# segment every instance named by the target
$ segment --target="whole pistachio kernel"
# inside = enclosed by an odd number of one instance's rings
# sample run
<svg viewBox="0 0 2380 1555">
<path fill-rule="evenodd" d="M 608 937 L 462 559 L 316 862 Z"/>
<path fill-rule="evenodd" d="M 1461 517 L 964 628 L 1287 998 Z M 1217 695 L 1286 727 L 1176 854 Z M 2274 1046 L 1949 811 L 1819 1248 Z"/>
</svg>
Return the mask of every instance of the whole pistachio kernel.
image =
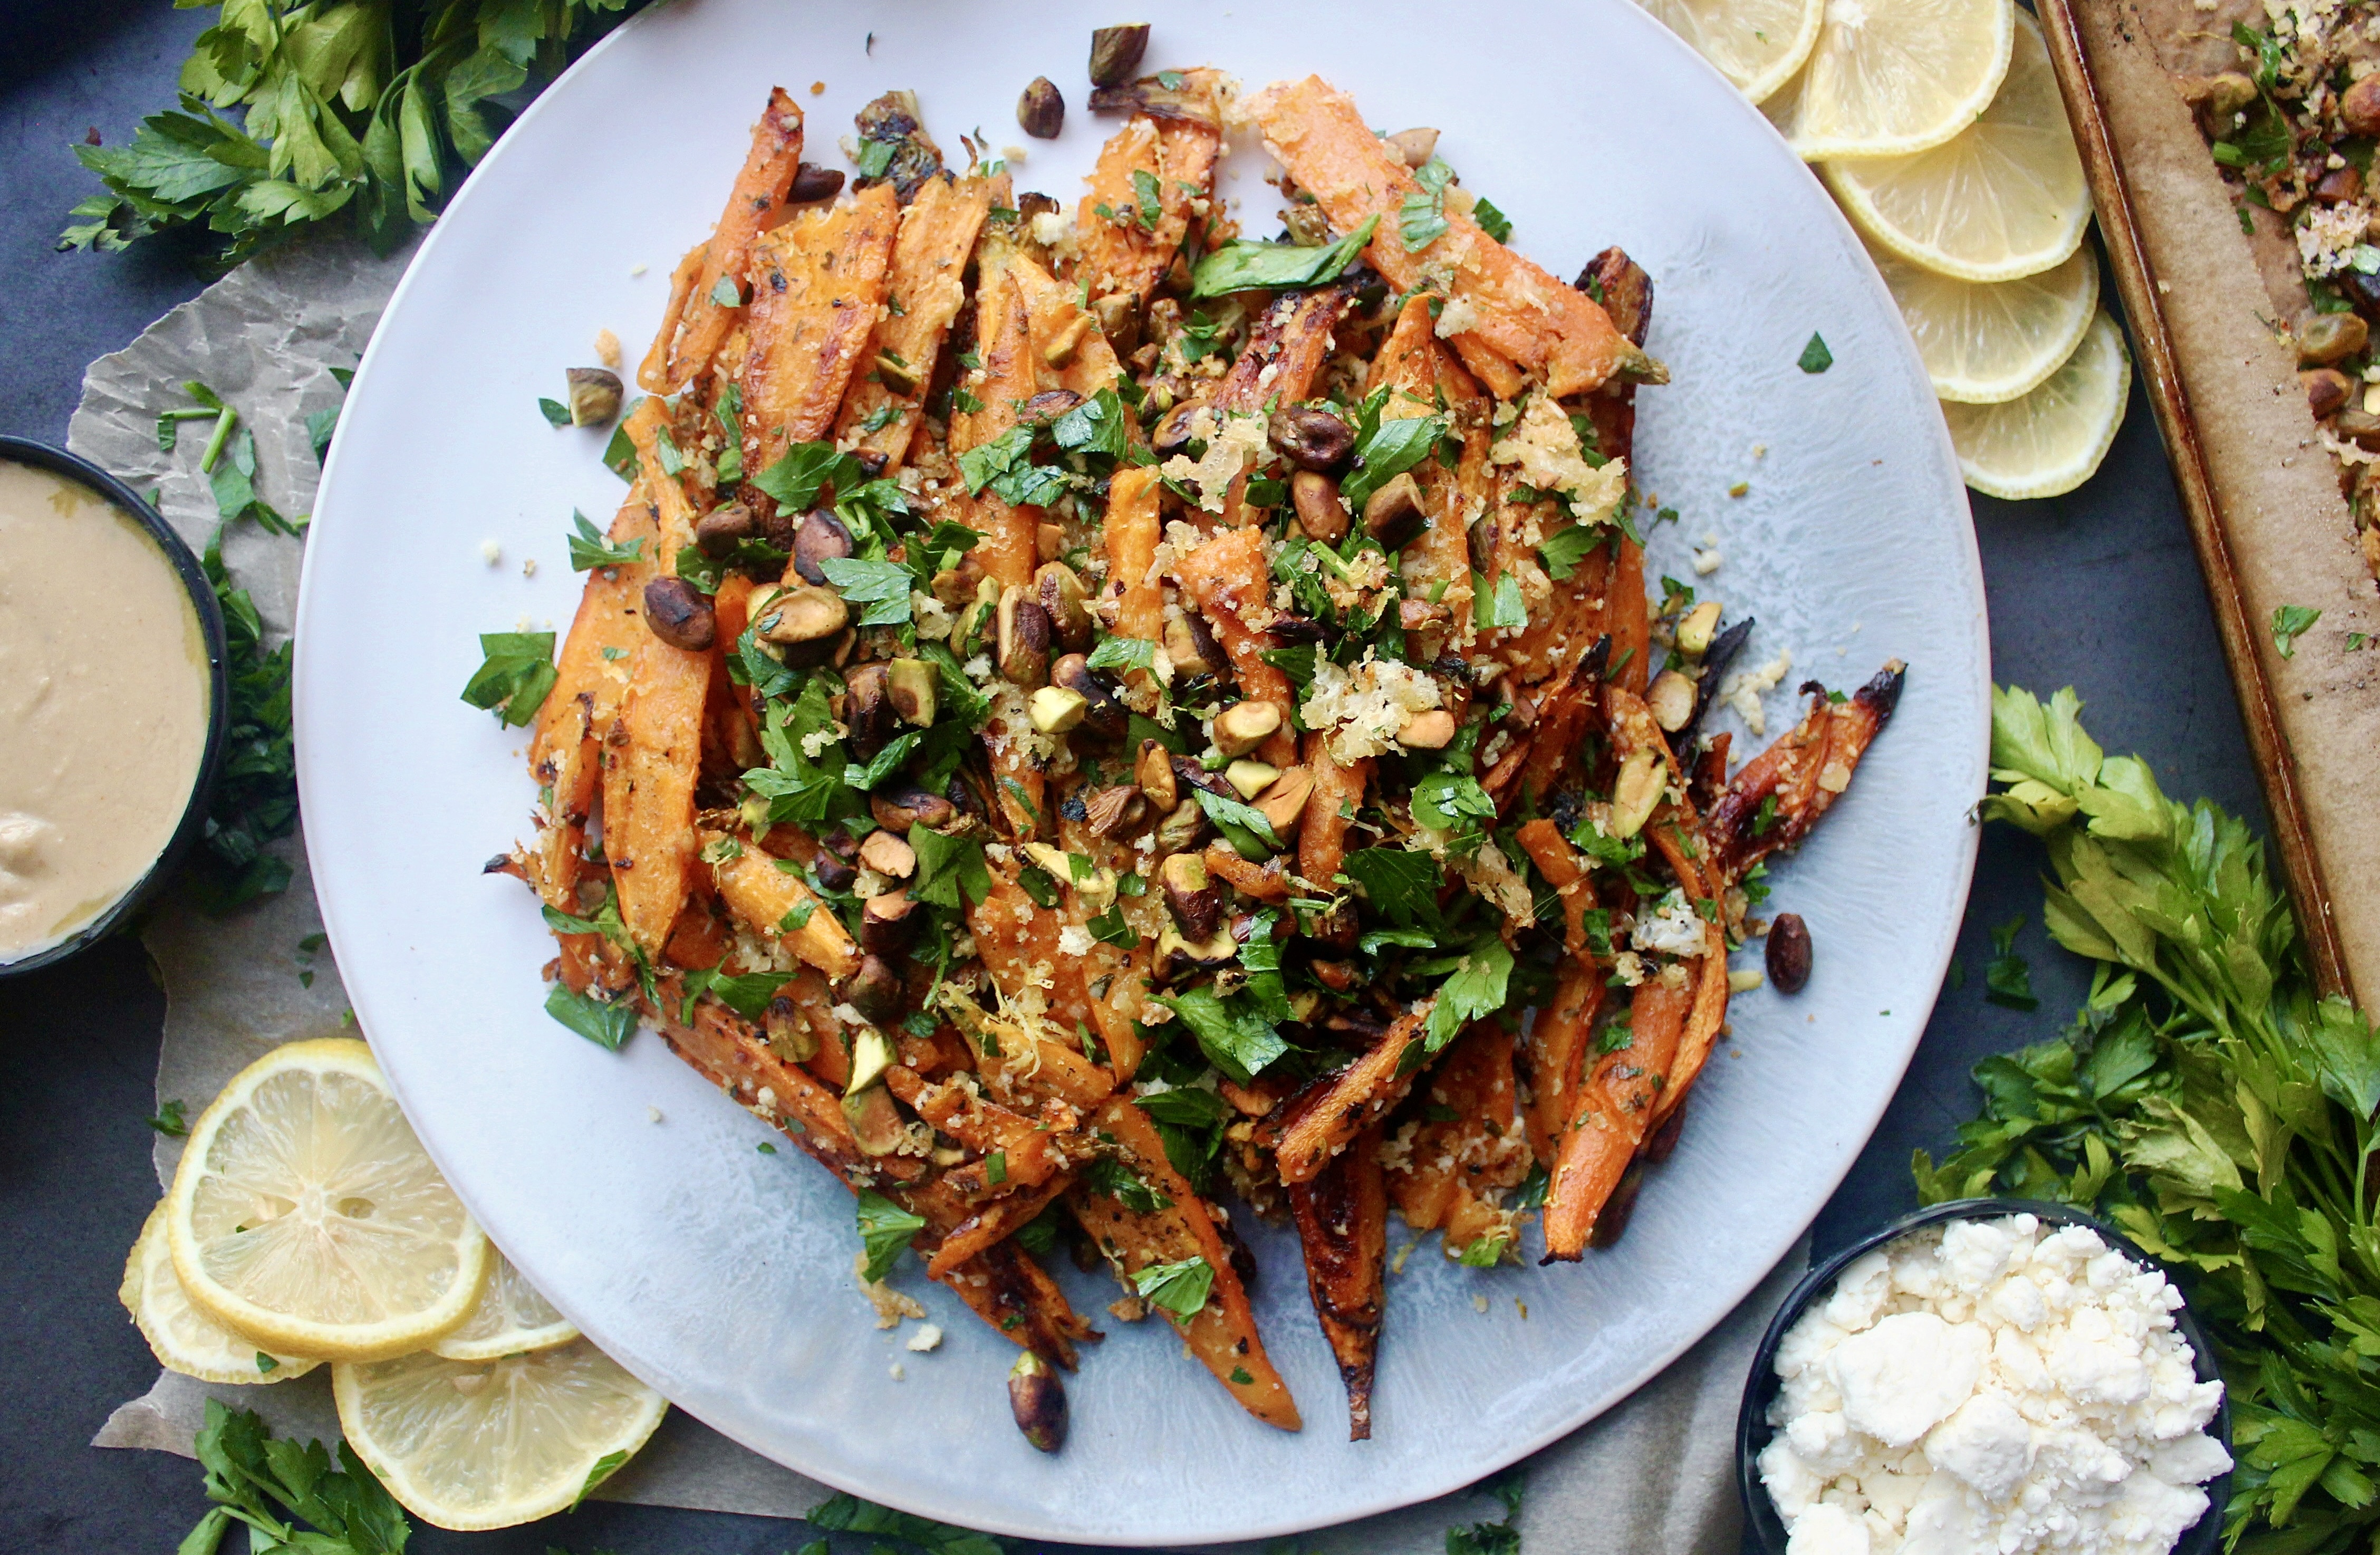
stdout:
<svg viewBox="0 0 2380 1555">
<path fill-rule="evenodd" d="M 603 368 L 574 368 L 566 371 L 567 401 L 574 427 L 599 427 L 610 424 L 619 415 L 624 396 L 624 385 L 618 374 Z"/>
</svg>

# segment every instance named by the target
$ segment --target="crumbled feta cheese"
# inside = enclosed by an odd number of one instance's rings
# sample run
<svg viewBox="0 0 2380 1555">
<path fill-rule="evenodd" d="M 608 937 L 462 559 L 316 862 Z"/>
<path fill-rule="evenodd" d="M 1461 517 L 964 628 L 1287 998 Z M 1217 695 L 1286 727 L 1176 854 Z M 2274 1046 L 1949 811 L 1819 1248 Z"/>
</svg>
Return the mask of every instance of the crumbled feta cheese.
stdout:
<svg viewBox="0 0 2380 1555">
<path fill-rule="evenodd" d="M 1095 941 L 1083 926 L 1069 924 L 1061 929 L 1058 940 L 1058 948 L 1062 954 L 1071 958 L 1078 958 L 1088 954 Z"/>
<path fill-rule="evenodd" d="M 487 539 L 482 541 L 480 548 L 480 553 L 486 565 L 492 567 L 500 564 L 502 557 L 502 549 L 498 541 L 492 539 Z"/>
<path fill-rule="evenodd" d="M 1394 747 L 1397 735 L 1411 714 L 1440 706 L 1439 688 L 1427 674 L 1395 661 L 1379 661 L 1370 650 L 1352 670 L 1320 660 L 1299 714 L 1308 729 L 1330 730 L 1329 743 L 1333 757 L 1343 765 L 1383 754 Z"/>
<path fill-rule="evenodd" d="M 1776 659 L 1755 669 L 1730 674 L 1722 680 L 1718 699 L 1736 711 L 1755 736 L 1766 735 L 1766 721 L 1760 697 L 1781 682 L 1792 666 L 1790 651 L 1781 650 Z"/>
<path fill-rule="evenodd" d="M 1490 445 L 1490 463 L 1518 466 L 1524 480 L 1542 491 L 1559 491 L 1569 497 L 1580 523 L 1607 524 L 1617 511 L 1626 490 L 1626 460 L 1612 457 L 1597 468 L 1585 462 L 1575 430 L 1557 402 L 1543 395 L 1534 395 L 1507 436 Z"/>
<path fill-rule="evenodd" d="M 1680 956 L 1699 955 L 1706 949 L 1706 925 L 1695 907 L 1679 890 L 1673 889 L 1665 895 L 1651 917 L 1640 917 L 1629 938 L 1633 947 Z"/>
<path fill-rule="evenodd" d="M 2232 1466 L 2227 1452 L 2204 1431 L 2221 1401 L 2221 1384 L 2196 1381 L 2191 1351 L 2173 1325 L 2180 1296 L 2160 1274 L 2139 1268 L 2085 1227 L 2049 1233 L 2030 1214 L 1929 1228 L 1855 1260 L 1785 1334 L 1775 1362 L 1782 1385 L 1767 1416 L 1779 1431 L 1758 1459 L 1762 1479 L 1790 1529 L 1789 1555 L 2006 1555 L 2038 1550 L 2068 1555 L 2159 1555 L 2208 1508 L 2203 1483 Z"/>
<path fill-rule="evenodd" d="M 594 348 L 599 358 L 606 367 L 615 370 L 620 367 L 622 360 L 621 345 L 614 332 L 607 327 L 599 331 L 594 339 Z"/>
<path fill-rule="evenodd" d="M 1724 561 L 1723 553 L 1714 546 L 1696 550 L 1693 555 L 1692 564 L 1697 576 L 1707 577 L 1718 570 Z"/>
<path fill-rule="evenodd" d="M 912 1353 L 927 1353 L 935 1350 L 941 1342 L 944 1336 L 941 1327 L 929 1321 L 921 1325 L 905 1342 L 905 1348 Z"/>
<path fill-rule="evenodd" d="M 1434 333 L 1438 338 L 1445 339 L 1475 329 L 1480 320 L 1475 307 L 1468 298 L 1457 297 L 1447 301 L 1435 322 Z"/>
</svg>

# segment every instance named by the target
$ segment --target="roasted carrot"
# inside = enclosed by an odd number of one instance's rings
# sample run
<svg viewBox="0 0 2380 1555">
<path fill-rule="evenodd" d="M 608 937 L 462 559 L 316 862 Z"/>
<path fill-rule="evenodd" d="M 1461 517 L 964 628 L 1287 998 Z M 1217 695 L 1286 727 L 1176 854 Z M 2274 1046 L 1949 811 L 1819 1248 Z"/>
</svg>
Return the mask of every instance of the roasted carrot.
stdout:
<svg viewBox="0 0 2380 1555">
<path fill-rule="evenodd" d="M 678 316 L 678 325 L 658 373 L 650 358 L 639 374 L 646 387 L 657 393 L 676 393 L 706 371 L 713 353 L 742 317 L 742 302 L 727 300 L 719 290 L 722 282 L 739 289 L 746 285 L 745 265 L 768 219 L 783 204 L 798 166 L 803 146 L 803 115 L 789 92 L 775 87 L 755 130 L 747 161 L 735 184 Z M 656 341 L 654 357 L 662 357 L 662 342 Z"/>
<path fill-rule="evenodd" d="M 671 288 L 655 337 L 638 370 L 638 380 L 641 387 L 657 394 L 669 393 L 669 360 L 671 349 L 680 336 L 680 324 L 710 256 L 710 244 L 707 239 L 688 249 L 673 271 Z"/>
<path fill-rule="evenodd" d="M 675 648 L 649 635 L 632 652 L 628 689 L 617 720 L 619 734 L 603 736 L 604 844 L 618 893 L 621 916 L 633 941 L 650 955 L 659 952 L 683 904 L 694 858 L 695 785 L 698 774 L 704 707 L 710 678 L 710 655 Z"/>
<path fill-rule="evenodd" d="M 991 443 L 1017 424 L 1020 406 L 1039 391 L 1031 349 L 1031 323 L 1022 289 L 1008 271 L 1009 254 L 987 246 L 987 261 L 999 267 L 984 275 L 977 295 L 978 355 L 983 366 L 966 372 L 960 382 L 979 409 L 953 413 L 949 448 L 953 456 Z M 988 487 L 975 494 L 975 528 L 985 536 L 972 553 L 990 578 L 1005 587 L 1025 588 L 1035 572 L 1040 509 L 1009 503 Z"/>
<path fill-rule="evenodd" d="M 808 212 L 761 235 L 752 247 L 746 274 L 751 295 L 747 314 L 750 341 L 742 376 L 744 468 L 755 475 L 764 471 L 793 443 L 820 440 L 833 425 L 847 388 L 862 366 L 868 343 L 882 313 L 885 281 L 898 226 L 898 210 L 892 186 L 880 183 L 862 191 L 851 203 Z"/>
<path fill-rule="evenodd" d="M 1427 629 L 1432 639 L 1467 641 L 1471 636 L 1474 604 L 1473 575 L 1461 483 L 1433 459 L 1426 459 L 1412 471 L 1421 488 L 1426 527 L 1398 555 L 1406 598 L 1431 601 L 1438 625 Z M 1435 337 L 1429 296 L 1416 295 L 1407 299 L 1368 371 L 1366 394 L 1387 387 L 1390 392 L 1380 414 L 1385 421 L 1436 414 L 1439 384 L 1450 372 L 1444 349 Z"/>
<path fill-rule="evenodd" d="M 1832 704 L 1812 683 L 1812 709 L 1799 724 L 1745 764 L 1714 804 L 1700 831 L 1720 881 L 1731 885 L 1770 851 L 1799 845 L 1848 784 L 1856 765 L 1896 707 L 1905 676 L 1905 665 L 1894 659 L 1842 704 Z M 1775 800 L 1766 819 L 1761 814 L 1765 801 Z"/>
<path fill-rule="evenodd" d="M 1346 854 L 1345 839 L 1356 809 L 1361 806 L 1376 762 L 1368 758 L 1342 765 L 1330 754 L 1326 734 L 1315 731 L 1305 735 L 1302 746 L 1305 767 L 1315 781 L 1302 821 L 1298 844 L 1298 873 L 1318 890 L 1330 891 Z"/>
<path fill-rule="evenodd" d="M 911 203 L 903 209 L 886 281 L 886 315 L 878 322 L 865 355 L 869 366 L 856 376 L 845 393 L 834 432 L 838 445 L 885 455 L 888 471 L 903 466 L 922 417 L 923 397 L 935 371 L 947 331 L 965 300 L 961 278 L 990 205 L 989 182 L 978 178 L 957 180 L 946 176 L 926 179 Z"/>
<path fill-rule="evenodd" d="M 718 891 L 732 913 L 752 932 L 765 940 L 780 942 L 808 964 L 836 979 L 849 975 L 859 966 L 860 952 L 835 914 L 816 897 L 800 875 L 780 868 L 775 860 L 747 846 L 710 866 Z M 725 832 L 705 830 L 698 834 L 703 850 L 716 855 L 726 851 L 717 845 L 730 840 Z M 798 927 L 785 927 L 798 918 Z"/>
<path fill-rule="evenodd" d="M 1149 1190 L 1155 1209 L 1138 1209 L 1121 1197 L 1078 1182 L 1068 1197 L 1069 1207 L 1120 1277 L 1129 1282 L 1154 1267 L 1203 1260 L 1210 1284 L 1207 1301 L 1189 1318 L 1167 1312 L 1189 1351 L 1254 1417 L 1281 1429 L 1297 1430 L 1301 1425 L 1296 1406 L 1269 1359 L 1230 1251 L 1217 1226 L 1216 1212 L 1174 1168 L 1148 1113 L 1128 1098 L 1118 1097 L 1101 1106 L 1093 1124 L 1103 1142 L 1111 1141 L 1118 1162 Z"/>
<path fill-rule="evenodd" d="M 1387 1192 L 1409 1227 L 1416 1233 L 1439 1228 L 1446 1256 L 1453 1258 L 1473 1251 L 1484 1239 L 1500 1240 L 1508 1249 L 1518 1239 L 1514 1217 L 1500 1204 L 1503 1195 L 1521 1182 L 1533 1160 L 1515 1113 L 1513 1037 L 1492 1019 L 1475 1023 L 1415 1087 L 1429 1106 L 1426 1115 L 1398 1127 L 1396 1160 L 1387 1174 Z"/>
<path fill-rule="evenodd" d="M 1271 603 L 1261 532 L 1253 528 L 1220 531 L 1175 561 L 1174 575 L 1184 592 L 1190 596 L 1231 661 L 1245 699 L 1271 701 L 1287 712 L 1291 706 L 1292 686 L 1286 673 L 1262 657 L 1274 644 L 1267 634 L 1278 613 Z M 1295 738 L 1285 715 L 1279 729 L 1261 747 L 1265 759 L 1279 768 L 1293 765 L 1296 759 Z"/>
<path fill-rule="evenodd" d="M 1095 307 L 1105 298 L 1121 298 L 1135 310 L 1149 299 L 1197 221 L 1193 204 L 1208 199 L 1221 137 L 1217 123 L 1136 115 L 1103 146 L 1077 214 L 1080 252 L 1075 276 Z M 1214 71 L 1184 71 L 1187 91 L 1210 94 L 1220 78 Z M 1159 208 L 1153 222 L 1146 213 L 1151 198 Z"/>
<path fill-rule="evenodd" d="M 1492 380 L 1504 376 L 1494 365 L 1498 358 L 1538 375 L 1549 394 L 1560 399 L 1597 386 L 1623 369 L 1650 377 L 1660 370 L 1616 329 L 1601 307 L 1488 237 L 1454 200 L 1444 202 L 1448 231 L 1417 251 L 1404 248 L 1401 212 L 1406 199 L 1422 192 L 1409 169 L 1366 124 L 1351 98 L 1315 77 L 1269 87 L 1245 104 L 1273 152 L 1300 188 L 1315 197 L 1337 231 L 1351 233 L 1374 217 L 1378 224 L 1365 256 L 1384 278 L 1402 290 L 1415 289 L 1427 265 L 1451 275 L 1448 307 L 1465 305 L 1474 323 L 1453 338 L 1475 348 L 1466 358 Z"/>
<path fill-rule="evenodd" d="M 1281 1134 L 1276 1154 L 1280 1174 L 1284 1184 L 1310 1181 L 1361 1132 L 1400 1101 L 1411 1087 L 1416 1065 L 1410 1061 L 1424 1041 L 1424 1028 L 1434 999 L 1402 1014 L 1369 1050 L 1342 1070 L 1317 1081 L 1303 1097 L 1289 1104 L 1293 1110 Z"/>
<path fill-rule="evenodd" d="M 627 687 L 626 660 L 646 632 L 642 619 L 642 590 L 650 575 L 657 530 L 640 481 L 616 514 L 607 537 L 613 546 L 637 549 L 638 558 L 614 567 L 592 569 L 559 657 L 556 681 L 540 708 L 528 751 L 531 778 L 552 793 L 539 844 L 536 885 L 547 905 L 576 913 L 575 887 L 579 875 L 585 829 L 597 789 L 601 765 L 594 741 L 611 728 Z"/>
<path fill-rule="evenodd" d="M 1543 1222 L 1548 1251 L 1544 1261 L 1574 1261 L 1582 1256 L 1598 1216 L 1644 1138 L 1694 1001 L 1693 992 L 1652 978 L 1633 990 L 1625 1042 L 1597 1060 L 1578 1107 L 1565 1127 L 1551 1173 Z"/>
<path fill-rule="evenodd" d="M 1136 467 L 1117 471 L 1111 483 L 1103 540 L 1110 562 L 1108 589 L 1116 604 L 1115 635 L 1154 642 L 1162 639 L 1164 601 L 1161 580 L 1156 576 L 1155 554 L 1160 537 L 1160 478 L 1155 467 Z"/>
</svg>

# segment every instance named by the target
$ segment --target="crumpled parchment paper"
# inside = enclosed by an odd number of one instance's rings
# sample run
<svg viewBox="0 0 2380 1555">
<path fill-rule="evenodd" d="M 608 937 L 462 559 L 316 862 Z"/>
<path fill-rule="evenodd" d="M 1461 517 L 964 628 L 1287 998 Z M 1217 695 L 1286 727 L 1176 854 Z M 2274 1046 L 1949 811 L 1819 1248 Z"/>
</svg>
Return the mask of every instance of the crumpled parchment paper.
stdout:
<svg viewBox="0 0 2380 1555">
<path fill-rule="evenodd" d="M 198 550 L 218 524 L 211 489 L 197 470 L 200 438 L 161 453 L 153 431 L 159 411 L 189 402 L 181 383 L 199 379 L 234 406 L 256 438 L 258 493 L 286 516 L 310 512 L 318 472 L 304 418 L 342 399 L 330 370 L 355 366 L 407 257 L 380 261 L 356 246 L 318 241 L 252 261 L 161 319 L 127 348 L 91 364 L 68 446 L 143 492 L 157 491 L 165 517 Z M 1733 1475 L 1734 1420 L 1752 1353 L 1767 1320 L 1807 1260 L 1798 1247 L 1720 1327 L 1627 1402 L 1531 1459 L 1521 1527 L 1528 1549 L 1573 1555 L 1734 1555 L 1742 1534 Z M 322 931 L 302 850 L 294 835 L 277 846 L 297 871 L 289 891 L 226 919 L 208 918 L 169 895 L 150 917 L 143 936 L 168 994 L 156 1097 L 183 1101 L 193 1118 L 226 1080 L 273 1045 L 350 1030 L 346 999 Z M 795 1518 L 827 1497 L 827 1488 L 747 1451 L 675 1411 L 639 1455 L 594 1493 L 603 1500 Z M 148 1394 L 117 1406 L 92 1444 L 188 1453 L 208 1397 L 258 1411 L 277 1433 L 332 1440 L 339 1433 L 326 1367 L 276 1386 L 215 1386 L 164 1371 Z M 1316 1555 L 1438 1555 L 1449 1526 L 1501 1514 L 1487 1496 L 1467 1492 L 1305 1537 L 1299 1544 Z M 273 641 L 291 629 L 301 544 L 246 524 L 224 539 L 225 563 L 253 596 Z M 161 1185 L 171 1179 L 181 1142 L 160 1137 L 154 1160 Z"/>
</svg>

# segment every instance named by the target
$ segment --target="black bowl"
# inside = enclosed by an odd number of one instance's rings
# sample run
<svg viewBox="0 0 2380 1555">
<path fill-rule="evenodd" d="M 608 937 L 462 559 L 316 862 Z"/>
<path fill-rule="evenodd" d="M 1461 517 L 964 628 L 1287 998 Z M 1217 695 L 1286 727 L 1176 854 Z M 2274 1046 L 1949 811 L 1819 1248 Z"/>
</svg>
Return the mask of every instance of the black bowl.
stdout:
<svg viewBox="0 0 2380 1555">
<path fill-rule="evenodd" d="M 178 825 L 165 846 L 140 879 L 89 924 L 56 945 L 0 966 L 0 980 L 57 964 L 106 936 L 128 918 L 171 874 L 188 849 L 202 833 L 224 753 L 228 721 L 227 642 L 220 604 L 197 556 L 141 496 L 106 471 L 64 450 L 19 438 L 0 436 L 0 459 L 42 468 L 90 488 L 138 522 L 173 566 L 196 611 L 207 653 L 210 704 L 207 733 L 196 777 Z"/>
<path fill-rule="evenodd" d="M 1770 1323 L 1755 1355 L 1739 1417 L 1737 1439 L 1737 1478 L 1747 1524 L 1761 1548 L 1774 1555 L 1784 1555 L 1789 1540 L 1783 1522 L 1758 1476 L 1757 1457 L 1775 1434 L 1766 1414 L 1779 1389 L 1774 1358 L 1784 1336 L 1814 1300 L 1829 1292 L 1843 1269 L 1859 1257 L 1915 1230 L 1951 1220 L 1985 1220 L 2028 1212 L 2046 1223 L 2087 1226 L 2135 1262 L 2173 1278 L 2172 1271 L 2109 1224 L 2064 1205 L 2032 1200 L 1974 1198 L 1941 1203 L 1897 1220 L 1815 1267 L 1791 1292 Z M 2220 1542 L 2229 1476 L 2228 1473 L 2204 1486 L 2209 1497 L 2209 1510 L 2175 1543 L 2172 1555 L 2209 1555 Z M 2211 1346 L 2185 1305 L 2174 1313 L 2177 1329 L 2193 1350 L 2195 1373 L 2201 1381 L 2221 1380 Z M 2229 1452 L 2231 1444 L 2228 1388 L 2207 1430 Z"/>
</svg>

